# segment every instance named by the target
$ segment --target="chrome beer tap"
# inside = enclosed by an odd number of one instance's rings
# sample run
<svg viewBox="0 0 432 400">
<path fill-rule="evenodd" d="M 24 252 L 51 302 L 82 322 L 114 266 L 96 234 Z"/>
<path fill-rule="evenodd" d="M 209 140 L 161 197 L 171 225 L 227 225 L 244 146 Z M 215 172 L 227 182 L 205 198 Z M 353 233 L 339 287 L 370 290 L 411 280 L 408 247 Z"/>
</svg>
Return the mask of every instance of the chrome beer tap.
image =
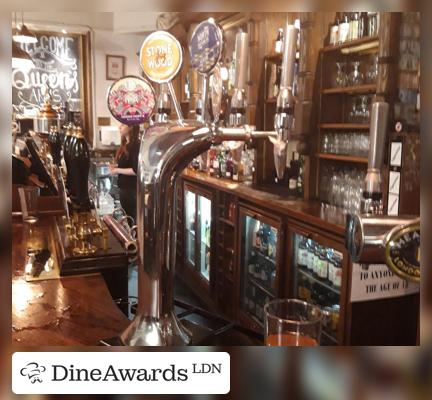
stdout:
<svg viewBox="0 0 432 400">
<path fill-rule="evenodd" d="M 370 131 L 370 144 L 367 173 L 365 179 L 361 207 L 361 213 L 356 215 L 348 214 L 346 225 L 346 246 L 353 261 L 361 264 L 363 269 L 368 269 L 369 264 L 386 263 L 394 273 L 404 279 L 416 282 L 420 281 L 420 220 L 419 216 L 391 216 L 383 214 L 382 169 L 387 130 L 389 103 L 378 101 L 372 104 Z"/>
<path fill-rule="evenodd" d="M 298 33 L 298 29 L 293 25 L 287 23 L 285 27 L 283 46 L 282 73 L 279 92 L 277 97 L 276 112 L 274 119 L 274 126 L 277 136 L 269 138 L 274 146 L 274 159 L 277 177 L 279 180 L 283 179 L 285 171 L 287 158 L 287 147 L 290 133 L 294 127 L 294 109 L 295 99 L 293 93 L 293 87 L 296 53 Z"/>
<path fill-rule="evenodd" d="M 241 31 L 236 34 L 235 51 L 236 62 L 235 63 L 235 72 L 234 91 L 231 100 L 231 104 L 229 120 L 229 125 L 232 127 L 238 127 L 246 124 L 246 109 L 247 105 L 246 92 L 246 85 L 249 62 L 249 53 L 248 49 L 249 43 L 249 38 L 247 33 Z"/>
</svg>

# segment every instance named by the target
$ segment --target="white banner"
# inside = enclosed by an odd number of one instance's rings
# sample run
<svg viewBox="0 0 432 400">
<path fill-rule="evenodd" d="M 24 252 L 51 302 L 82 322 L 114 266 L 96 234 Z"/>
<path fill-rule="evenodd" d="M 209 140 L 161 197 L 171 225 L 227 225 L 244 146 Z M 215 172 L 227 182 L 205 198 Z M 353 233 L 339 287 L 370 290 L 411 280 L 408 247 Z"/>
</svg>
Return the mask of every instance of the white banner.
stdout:
<svg viewBox="0 0 432 400">
<path fill-rule="evenodd" d="M 15 352 L 12 357 L 12 391 L 17 394 L 227 394 L 230 389 L 230 355 L 225 352 Z"/>
<path fill-rule="evenodd" d="M 351 302 L 367 301 L 379 299 L 403 296 L 419 292 L 419 284 L 407 281 L 400 278 L 391 271 L 386 264 L 370 264 L 367 269 L 363 269 L 360 264 L 353 263 L 352 269 Z"/>
</svg>

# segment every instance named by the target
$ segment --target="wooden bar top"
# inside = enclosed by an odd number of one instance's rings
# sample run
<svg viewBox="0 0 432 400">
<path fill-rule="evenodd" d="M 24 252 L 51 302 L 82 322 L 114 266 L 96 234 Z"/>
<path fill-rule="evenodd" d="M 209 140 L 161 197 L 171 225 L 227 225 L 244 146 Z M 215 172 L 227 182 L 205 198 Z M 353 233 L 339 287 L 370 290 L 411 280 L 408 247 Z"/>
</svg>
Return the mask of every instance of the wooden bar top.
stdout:
<svg viewBox="0 0 432 400">
<path fill-rule="evenodd" d="M 345 217 L 341 210 L 326 206 L 317 201 L 306 201 L 299 199 L 290 199 L 283 196 L 266 191 L 253 188 L 250 183 L 241 183 L 213 177 L 209 176 L 205 173 L 192 170 L 188 168 L 182 172 L 182 177 L 191 181 L 209 186 L 219 190 L 231 193 L 246 201 L 254 203 L 261 208 L 265 208 L 280 213 L 300 222 L 307 223 L 315 226 L 321 230 L 326 230 L 339 236 L 345 236 Z"/>
<path fill-rule="evenodd" d="M 25 281 L 24 268 L 27 244 L 24 224 L 15 221 L 12 226 L 12 344 L 25 346 L 88 345 L 97 345 L 100 340 L 115 336 L 127 326 L 128 320 L 118 308 L 111 297 L 103 277 L 99 274 L 65 277 L 48 280 L 29 282 Z M 45 219 L 39 223 L 41 229 L 49 230 L 53 219 Z"/>
</svg>

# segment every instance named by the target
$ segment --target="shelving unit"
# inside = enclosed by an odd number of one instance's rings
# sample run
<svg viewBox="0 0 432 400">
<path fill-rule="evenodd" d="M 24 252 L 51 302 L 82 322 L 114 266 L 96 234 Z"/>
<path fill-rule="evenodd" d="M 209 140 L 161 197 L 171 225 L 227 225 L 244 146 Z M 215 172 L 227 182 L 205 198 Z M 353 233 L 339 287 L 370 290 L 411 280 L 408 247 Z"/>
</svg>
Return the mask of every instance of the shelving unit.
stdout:
<svg viewBox="0 0 432 400">
<path fill-rule="evenodd" d="M 361 38 L 338 45 L 324 46 L 320 51 L 320 68 L 318 72 L 319 84 L 318 127 L 317 144 L 315 156 L 316 169 L 314 193 L 319 200 L 321 176 L 324 164 L 337 170 L 341 168 L 352 167 L 364 169 L 368 161 L 366 157 L 349 154 L 322 153 L 321 149 L 322 137 L 325 133 L 349 133 L 354 135 L 358 132 L 367 132 L 370 127 L 369 122 L 360 123 L 349 121 L 349 109 L 352 96 L 372 96 L 377 92 L 378 82 L 361 84 L 353 86 L 334 87 L 332 78 L 336 68 L 336 62 L 343 62 L 350 63 L 358 60 L 362 63 L 360 69 L 369 61 L 370 54 L 378 51 L 380 43 L 378 36 Z"/>
</svg>

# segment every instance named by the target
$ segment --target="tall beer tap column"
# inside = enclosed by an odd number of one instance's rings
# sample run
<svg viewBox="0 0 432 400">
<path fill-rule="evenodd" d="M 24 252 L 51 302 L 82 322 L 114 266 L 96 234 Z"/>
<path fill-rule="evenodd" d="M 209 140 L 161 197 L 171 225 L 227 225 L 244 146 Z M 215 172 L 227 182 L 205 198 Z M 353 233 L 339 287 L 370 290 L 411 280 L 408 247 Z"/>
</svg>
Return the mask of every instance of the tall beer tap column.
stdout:
<svg viewBox="0 0 432 400">
<path fill-rule="evenodd" d="M 274 121 L 274 126 L 277 133 L 277 138 L 269 138 L 274 146 L 274 155 L 276 171 L 278 180 L 283 178 L 286 166 L 287 152 L 287 144 L 289 137 L 289 133 L 293 130 L 294 122 L 294 99 L 293 92 L 294 68 L 296 56 L 296 50 L 298 34 L 298 29 L 293 25 L 287 23 L 285 27 L 283 51 L 282 68 L 281 80 L 279 92 L 277 99 L 277 108 Z"/>
<path fill-rule="evenodd" d="M 362 213 L 378 215 L 383 213 L 382 192 L 382 183 L 381 170 L 383 165 L 384 149 L 387 133 L 388 116 L 389 108 L 389 104 L 385 102 L 373 102 L 372 107 L 370 126 L 370 144 L 367 174 L 365 179 L 364 186 L 361 209 Z"/>
<path fill-rule="evenodd" d="M 235 55 L 236 57 L 234 91 L 231 101 L 231 109 L 229 121 L 230 126 L 235 127 L 246 124 L 246 109 L 247 105 L 246 92 L 246 84 L 249 61 L 249 53 L 248 49 L 249 41 L 248 34 L 244 32 L 239 32 L 236 34 Z"/>
</svg>

